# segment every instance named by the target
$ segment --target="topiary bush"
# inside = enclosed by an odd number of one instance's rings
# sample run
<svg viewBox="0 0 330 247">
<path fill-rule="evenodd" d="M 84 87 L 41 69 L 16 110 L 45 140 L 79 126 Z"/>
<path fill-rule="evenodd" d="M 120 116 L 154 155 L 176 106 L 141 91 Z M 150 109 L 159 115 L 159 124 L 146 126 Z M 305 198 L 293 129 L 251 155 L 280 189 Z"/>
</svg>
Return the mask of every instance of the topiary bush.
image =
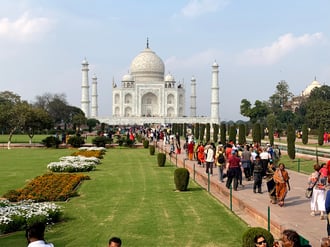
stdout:
<svg viewBox="0 0 330 247">
<path fill-rule="evenodd" d="M 46 146 L 47 148 L 54 147 L 58 148 L 58 147 L 61 142 L 58 137 L 53 136 L 50 136 L 46 137 L 46 138 L 42 140 L 42 144 Z"/>
<path fill-rule="evenodd" d="M 265 239 L 267 242 L 267 246 L 273 246 L 274 238 L 272 234 L 267 230 L 263 228 L 259 227 L 251 227 L 243 233 L 242 240 L 242 247 L 255 247 L 254 238 L 258 235 L 262 235 Z"/>
<path fill-rule="evenodd" d="M 158 153 L 157 158 L 158 166 L 163 167 L 165 166 L 166 158 L 166 154 L 164 153 Z"/>
<path fill-rule="evenodd" d="M 189 171 L 185 168 L 177 168 L 174 172 L 174 180 L 176 188 L 176 190 L 181 191 L 187 191 L 189 182 L 189 175 L 190 175 Z"/>
<path fill-rule="evenodd" d="M 74 147 L 76 148 L 81 147 L 84 143 L 85 145 L 85 142 L 84 137 L 78 136 L 73 136 L 68 139 L 68 144 L 69 144 Z"/>
<path fill-rule="evenodd" d="M 98 147 L 105 147 L 107 143 L 110 143 L 110 139 L 108 137 L 102 136 L 96 136 L 92 141 L 92 143 Z"/>
<path fill-rule="evenodd" d="M 144 141 L 143 139 L 143 146 L 144 148 L 148 148 L 149 146 L 149 140 L 145 139 Z"/>
<path fill-rule="evenodd" d="M 150 155 L 155 155 L 155 146 L 154 145 L 150 145 L 149 147 L 149 151 Z"/>
</svg>

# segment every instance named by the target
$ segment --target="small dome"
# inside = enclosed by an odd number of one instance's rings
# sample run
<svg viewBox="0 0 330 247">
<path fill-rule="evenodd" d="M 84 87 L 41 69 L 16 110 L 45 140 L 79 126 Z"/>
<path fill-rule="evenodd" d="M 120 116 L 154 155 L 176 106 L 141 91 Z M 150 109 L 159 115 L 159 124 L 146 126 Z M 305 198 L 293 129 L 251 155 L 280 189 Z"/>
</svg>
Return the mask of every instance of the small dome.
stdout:
<svg viewBox="0 0 330 247">
<path fill-rule="evenodd" d="M 88 62 L 86 58 L 85 57 L 81 64 L 84 65 L 88 65 Z"/>
<path fill-rule="evenodd" d="M 316 79 L 316 77 L 313 82 L 303 91 L 302 95 L 305 96 L 309 96 L 311 92 L 314 88 L 318 88 L 322 86 L 321 85 Z"/>
<path fill-rule="evenodd" d="M 132 62 L 130 67 L 131 75 L 138 81 L 163 81 L 164 79 L 164 69 L 165 67 L 163 62 L 161 58 L 154 52 L 149 48 L 147 47 L 138 55 L 134 58 Z"/>
<path fill-rule="evenodd" d="M 168 74 L 167 74 L 165 78 L 165 82 L 175 82 L 174 78 L 170 73 Z"/>
<path fill-rule="evenodd" d="M 212 65 L 212 67 L 218 67 L 219 66 L 216 62 L 216 60 Z"/>
<path fill-rule="evenodd" d="M 122 81 L 131 82 L 135 81 L 134 80 L 133 76 L 129 74 L 127 74 L 122 77 Z"/>
</svg>

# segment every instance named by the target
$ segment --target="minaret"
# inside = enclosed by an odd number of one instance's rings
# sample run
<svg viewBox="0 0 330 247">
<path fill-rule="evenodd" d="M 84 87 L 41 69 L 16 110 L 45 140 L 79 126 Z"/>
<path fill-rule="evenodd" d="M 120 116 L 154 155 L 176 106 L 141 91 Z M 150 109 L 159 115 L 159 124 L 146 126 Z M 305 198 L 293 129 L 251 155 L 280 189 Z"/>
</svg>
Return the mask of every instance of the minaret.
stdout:
<svg viewBox="0 0 330 247">
<path fill-rule="evenodd" d="M 212 66 L 212 78 L 211 97 L 211 123 L 220 124 L 219 111 L 219 84 L 218 79 L 219 69 L 218 71 L 219 66 L 215 61 Z"/>
<path fill-rule="evenodd" d="M 196 80 L 194 76 L 191 79 L 191 94 L 190 99 L 191 97 L 190 104 L 190 117 L 196 117 Z"/>
<path fill-rule="evenodd" d="M 98 102 L 97 85 L 97 78 L 95 74 L 94 74 L 92 78 L 92 82 L 91 101 L 91 117 L 94 118 L 98 117 Z"/>
<path fill-rule="evenodd" d="M 89 91 L 88 72 L 89 71 L 88 64 L 89 66 L 87 59 L 86 61 L 86 57 L 82 62 L 82 77 L 81 94 L 82 92 L 81 99 L 81 108 L 84 113 L 85 113 L 85 117 L 88 118 L 90 117 L 89 104 L 90 104 L 89 97 Z"/>
</svg>

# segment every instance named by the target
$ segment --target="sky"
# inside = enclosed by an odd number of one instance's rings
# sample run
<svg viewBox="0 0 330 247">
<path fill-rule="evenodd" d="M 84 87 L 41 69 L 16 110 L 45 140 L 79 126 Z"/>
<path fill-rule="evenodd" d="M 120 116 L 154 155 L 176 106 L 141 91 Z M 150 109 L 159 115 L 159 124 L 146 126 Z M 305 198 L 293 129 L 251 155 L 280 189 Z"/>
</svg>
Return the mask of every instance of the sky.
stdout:
<svg viewBox="0 0 330 247">
<path fill-rule="evenodd" d="M 289 91 L 298 96 L 315 78 L 322 84 L 330 85 L 330 0 L 278 0 L 274 1 L 246 0 L 119 0 L 0 0 L 0 92 L 8 90 L 20 95 L 22 99 L 34 103 L 37 97 L 46 93 L 65 94 L 69 104 L 80 108 L 81 94 L 81 62 L 85 57 L 89 63 L 89 84 L 94 73 L 98 79 L 98 94 L 99 116 L 110 116 L 112 112 L 112 79 L 119 85 L 123 75 L 127 74 L 132 61 L 146 46 L 147 37 L 149 41 L 149 47 L 165 62 L 165 74 L 170 72 L 177 82 L 183 82 L 186 89 L 186 115 L 190 116 L 190 80 L 194 75 L 197 85 L 197 116 L 210 116 L 210 100 L 211 96 L 212 64 L 216 61 L 219 66 L 220 121 L 248 120 L 240 114 L 240 101 L 247 98 L 253 105 L 256 100 L 267 101 L 271 95 L 275 93 L 277 83 L 284 79 L 289 86 Z"/>
</svg>

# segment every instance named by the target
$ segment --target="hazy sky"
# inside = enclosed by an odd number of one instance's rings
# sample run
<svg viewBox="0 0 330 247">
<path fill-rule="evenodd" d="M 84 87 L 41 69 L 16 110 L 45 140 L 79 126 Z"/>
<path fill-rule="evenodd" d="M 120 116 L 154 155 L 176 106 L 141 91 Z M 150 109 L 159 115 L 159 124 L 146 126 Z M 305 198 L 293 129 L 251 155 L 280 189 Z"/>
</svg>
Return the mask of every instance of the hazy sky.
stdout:
<svg viewBox="0 0 330 247">
<path fill-rule="evenodd" d="M 9 90 L 20 95 L 25 101 L 34 102 L 35 96 L 47 93 L 65 93 L 69 104 L 80 107 L 81 93 L 81 61 L 86 57 L 90 65 L 90 84 L 94 72 L 98 78 L 99 116 L 109 116 L 112 112 L 112 78 L 119 86 L 122 76 L 128 72 L 132 60 L 145 48 L 148 36 L 150 48 L 164 60 L 166 73 L 170 72 L 177 82 L 184 82 L 186 90 L 186 115 L 190 115 L 190 80 L 193 75 L 197 81 L 197 115 L 210 115 L 211 79 L 211 66 L 215 60 L 219 64 L 220 98 L 220 121 L 246 119 L 240 115 L 240 101 L 245 98 L 254 103 L 256 99 L 267 100 L 275 91 L 277 83 L 282 80 L 287 81 L 290 91 L 296 95 L 300 94 L 316 77 L 320 83 L 329 85 L 330 77 L 330 0 L 278 0 L 274 1 L 252 0 L 87 0 L 0 0 L 0 91 Z"/>
</svg>

